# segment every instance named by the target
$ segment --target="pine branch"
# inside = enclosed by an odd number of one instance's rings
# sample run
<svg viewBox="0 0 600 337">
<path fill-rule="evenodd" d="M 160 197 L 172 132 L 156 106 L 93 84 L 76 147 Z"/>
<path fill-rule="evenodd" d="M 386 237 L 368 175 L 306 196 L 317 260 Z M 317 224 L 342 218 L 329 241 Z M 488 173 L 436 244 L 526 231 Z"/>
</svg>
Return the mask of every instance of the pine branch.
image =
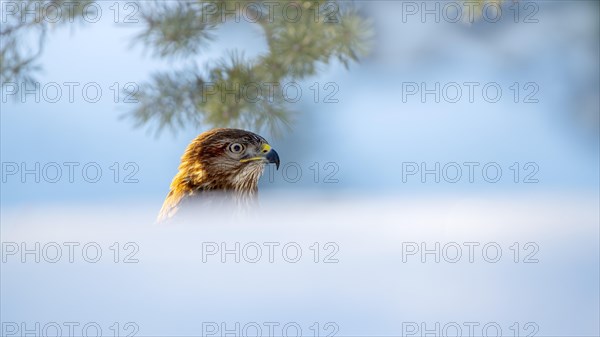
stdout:
<svg viewBox="0 0 600 337">
<path fill-rule="evenodd" d="M 140 104 L 130 113 L 138 126 L 145 125 L 152 121 L 156 122 L 158 133 L 165 127 L 174 130 L 183 125 L 233 126 L 257 130 L 266 129 L 276 132 L 290 124 L 292 111 L 288 109 L 281 91 L 268 88 L 285 80 L 292 81 L 316 75 L 320 66 L 337 59 L 346 66 L 357 61 L 369 51 L 368 43 L 372 34 L 369 22 L 350 6 L 337 1 L 258 1 L 259 6 L 248 6 L 246 1 L 220 0 L 208 2 L 200 1 L 183 5 L 178 4 L 154 5 L 144 17 L 146 26 L 144 31 L 137 39 L 155 51 L 154 55 L 160 57 L 192 57 L 200 52 L 199 46 L 214 39 L 210 32 L 218 25 L 244 15 L 251 17 L 262 30 L 268 46 L 267 53 L 254 60 L 244 59 L 242 51 L 235 51 L 219 60 L 205 65 L 207 70 L 203 73 L 189 66 L 184 73 L 156 74 L 137 96 Z M 285 15 L 284 6 L 303 11 L 297 19 Z M 254 90 L 257 95 L 248 94 L 248 90 Z"/>
</svg>

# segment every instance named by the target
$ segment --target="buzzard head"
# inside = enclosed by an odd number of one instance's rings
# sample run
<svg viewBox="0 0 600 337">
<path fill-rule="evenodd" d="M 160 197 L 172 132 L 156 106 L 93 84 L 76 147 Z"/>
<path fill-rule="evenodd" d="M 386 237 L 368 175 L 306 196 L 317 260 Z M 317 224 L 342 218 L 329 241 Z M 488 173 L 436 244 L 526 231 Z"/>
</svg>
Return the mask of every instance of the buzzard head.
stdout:
<svg viewBox="0 0 600 337">
<path fill-rule="evenodd" d="M 201 134 L 190 143 L 181 159 L 179 171 L 171 183 L 171 189 L 164 203 L 158 220 L 170 217 L 176 213 L 181 203 L 186 199 L 206 199 L 209 194 L 219 193 L 233 196 L 238 199 L 249 199 L 256 195 L 258 182 L 266 164 L 273 163 L 279 168 L 280 160 L 278 154 L 263 137 L 249 131 L 234 129 L 219 128 L 211 130 Z"/>
</svg>

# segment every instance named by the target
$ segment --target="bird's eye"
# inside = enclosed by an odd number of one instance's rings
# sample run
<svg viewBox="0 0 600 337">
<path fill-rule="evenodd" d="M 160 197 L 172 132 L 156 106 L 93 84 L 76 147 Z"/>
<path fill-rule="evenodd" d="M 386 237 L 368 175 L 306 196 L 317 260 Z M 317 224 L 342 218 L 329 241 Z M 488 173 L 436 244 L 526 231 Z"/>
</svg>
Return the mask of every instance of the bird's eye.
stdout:
<svg viewBox="0 0 600 337">
<path fill-rule="evenodd" d="M 236 154 L 240 153 L 244 150 L 244 146 L 238 143 L 232 143 L 231 145 L 230 143 L 229 149 L 231 152 Z"/>
</svg>

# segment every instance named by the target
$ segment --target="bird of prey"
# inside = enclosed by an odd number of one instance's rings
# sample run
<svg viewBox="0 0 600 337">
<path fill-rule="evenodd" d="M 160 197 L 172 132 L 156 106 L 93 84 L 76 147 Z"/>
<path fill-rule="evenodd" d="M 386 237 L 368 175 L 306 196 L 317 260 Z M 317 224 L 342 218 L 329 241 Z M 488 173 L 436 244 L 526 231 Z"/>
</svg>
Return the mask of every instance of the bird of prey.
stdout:
<svg viewBox="0 0 600 337">
<path fill-rule="evenodd" d="M 267 163 L 274 163 L 278 170 L 280 162 L 278 154 L 263 137 L 251 132 L 239 129 L 219 128 L 202 133 L 189 144 L 182 157 L 178 172 L 173 179 L 167 196 L 158 217 L 158 222 L 163 222 L 179 214 L 185 208 L 195 207 L 199 206 L 204 209 L 209 209 L 216 205 L 224 205 L 223 201 L 232 202 L 236 206 L 252 204 L 256 198 L 258 181 Z"/>
</svg>

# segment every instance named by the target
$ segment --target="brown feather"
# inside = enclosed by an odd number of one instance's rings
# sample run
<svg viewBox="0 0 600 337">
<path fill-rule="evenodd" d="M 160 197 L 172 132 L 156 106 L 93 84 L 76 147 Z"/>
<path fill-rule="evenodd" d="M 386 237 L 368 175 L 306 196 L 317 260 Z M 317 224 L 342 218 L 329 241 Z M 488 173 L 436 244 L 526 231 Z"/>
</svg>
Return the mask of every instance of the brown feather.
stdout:
<svg viewBox="0 0 600 337">
<path fill-rule="evenodd" d="M 265 139 L 253 133 L 237 129 L 214 129 L 203 133 L 194 139 L 187 147 L 181 159 L 178 172 L 173 179 L 167 196 L 158 217 L 159 222 L 172 218 L 188 203 L 193 204 L 206 203 L 215 198 L 217 194 L 224 196 L 239 205 L 247 205 L 252 204 L 256 197 L 258 180 L 262 174 L 265 165 L 265 161 L 257 161 L 241 162 L 237 156 L 228 151 L 230 145 L 234 143 L 242 144 L 249 156 L 253 156 L 263 144 L 267 144 Z"/>
</svg>

